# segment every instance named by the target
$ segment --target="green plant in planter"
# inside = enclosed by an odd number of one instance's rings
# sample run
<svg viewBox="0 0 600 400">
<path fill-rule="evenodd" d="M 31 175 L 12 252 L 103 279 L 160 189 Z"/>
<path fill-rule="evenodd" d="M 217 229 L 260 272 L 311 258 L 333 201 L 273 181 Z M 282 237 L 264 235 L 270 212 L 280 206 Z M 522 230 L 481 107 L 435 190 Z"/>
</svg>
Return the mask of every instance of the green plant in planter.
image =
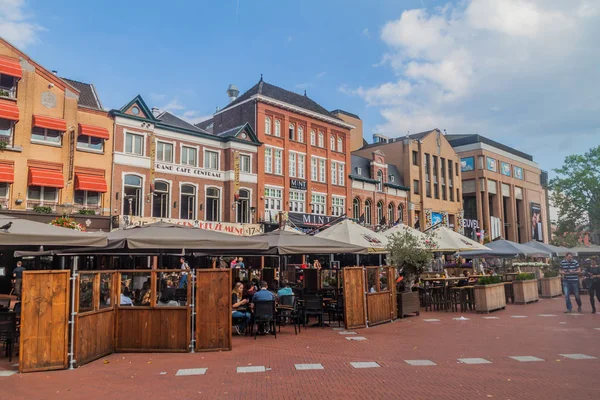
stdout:
<svg viewBox="0 0 600 400">
<path fill-rule="evenodd" d="M 48 206 L 34 206 L 33 209 L 34 212 L 42 214 L 48 214 L 52 213 L 52 208 Z"/>
<path fill-rule="evenodd" d="M 544 271 L 544 278 L 550 278 L 557 277 L 559 275 L 558 271 L 554 270 L 548 270 Z"/>
<path fill-rule="evenodd" d="M 94 215 L 96 214 L 95 210 L 89 209 L 81 209 L 77 212 L 81 215 Z"/>
<path fill-rule="evenodd" d="M 500 276 L 485 276 L 478 279 L 478 284 L 481 285 L 488 285 L 497 284 L 502 282 L 502 280 Z"/>
<path fill-rule="evenodd" d="M 404 291 L 409 293 L 416 280 L 424 271 L 433 259 L 432 249 L 436 246 L 434 234 L 429 234 L 423 238 L 416 237 L 407 232 L 397 233 L 389 238 L 387 249 L 389 253 L 388 261 L 391 265 L 396 267 L 404 277 Z"/>
<path fill-rule="evenodd" d="M 519 281 L 531 280 L 535 279 L 535 274 L 531 273 L 520 273 L 516 275 L 515 279 Z"/>
</svg>

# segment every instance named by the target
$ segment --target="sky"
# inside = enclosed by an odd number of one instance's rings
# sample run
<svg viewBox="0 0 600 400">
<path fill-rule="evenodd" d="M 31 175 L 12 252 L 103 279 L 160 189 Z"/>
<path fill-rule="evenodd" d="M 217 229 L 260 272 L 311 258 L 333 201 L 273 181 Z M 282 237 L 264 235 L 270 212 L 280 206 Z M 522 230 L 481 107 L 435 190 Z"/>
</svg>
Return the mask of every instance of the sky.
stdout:
<svg viewBox="0 0 600 400">
<path fill-rule="evenodd" d="M 359 115 L 364 123 L 364 137 L 370 142 L 374 132 L 394 137 L 436 128 L 452 133 L 477 133 L 531 154 L 545 171 L 560 167 L 566 156 L 600 145 L 600 0 L 462 0 L 449 2 L 429 0 L 230 0 L 160 1 L 0 0 L 0 35 L 41 64 L 67 78 L 94 83 L 105 109 L 119 108 L 140 93 L 151 107 L 159 107 L 193 122 L 202 121 L 228 102 L 225 92 L 229 84 L 235 84 L 243 92 L 255 84 L 263 73 L 265 81 L 309 96 L 328 109 L 342 109 Z"/>
</svg>

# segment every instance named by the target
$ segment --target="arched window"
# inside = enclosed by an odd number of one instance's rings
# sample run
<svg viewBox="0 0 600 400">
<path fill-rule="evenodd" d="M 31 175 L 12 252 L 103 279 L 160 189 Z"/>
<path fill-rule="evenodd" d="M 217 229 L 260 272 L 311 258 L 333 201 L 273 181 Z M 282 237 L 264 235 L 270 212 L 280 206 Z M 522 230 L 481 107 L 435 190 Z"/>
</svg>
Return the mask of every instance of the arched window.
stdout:
<svg viewBox="0 0 600 400">
<path fill-rule="evenodd" d="M 180 219 L 186 219 L 191 220 L 196 219 L 196 190 L 195 186 L 186 184 L 181 186 L 180 201 Z"/>
<path fill-rule="evenodd" d="M 388 224 L 392 224 L 396 221 L 395 216 L 395 207 L 394 203 L 389 203 L 388 206 L 388 215 L 387 220 L 388 218 Z"/>
<path fill-rule="evenodd" d="M 153 196 L 152 207 L 152 216 L 159 218 L 169 218 L 170 190 L 170 186 L 167 182 L 159 181 L 155 181 Z"/>
<path fill-rule="evenodd" d="M 316 144 L 316 134 L 315 130 L 311 130 L 310 133 L 310 144 L 313 146 L 317 145 Z"/>
<path fill-rule="evenodd" d="M 290 123 L 289 128 L 289 140 L 295 140 L 295 128 L 294 124 Z"/>
<path fill-rule="evenodd" d="M 399 223 L 403 223 L 404 220 L 403 215 L 404 214 L 403 205 L 401 204 L 399 204 L 398 209 L 398 217 Z"/>
<path fill-rule="evenodd" d="M 383 172 L 380 170 L 378 170 L 377 173 L 377 181 L 378 181 L 377 185 L 377 189 L 378 191 L 382 191 L 383 189 Z"/>
<path fill-rule="evenodd" d="M 302 126 L 300 126 L 298 127 L 297 136 L 297 141 L 303 143 L 304 141 L 304 131 Z"/>
<path fill-rule="evenodd" d="M 142 205 L 143 197 L 142 178 L 135 175 L 124 175 L 123 202 L 123 215 L 142 216 Z"/>
<path fill-rule="evenodd" d="M 275 120 L 275 136 L 280 137 L 281 135 L 281 122 L 279 120 Z"/>
<path fill-rule="evenodd" d="M 324 136 L 323 132 L 319 131 L 318 138 L 318 147 L 324 148 Z"/>
<path fill-rule="evenodd" d="M 365 224 L 368 225 L 372 225 L 372 221 L 371 206 L 372 204 L 370 199 L 367 199 L 365 202 L 365 207 L 364 211 L 365 219 Z"/>
<path fill-rule="evenodd" d="M 337 151 L 339 152 L 343 152 L 343 139 L 340 137 L 338 137 L 337 140 Z"/>
<path fill-rule="evenodd" d="M 353 201 L 353 218 L 355 219 L 359 219 L 361 215 L 360 214 L 361 202 L 359 198 L 354 198 Z"/>
<path fill-rule="evenodd" d="M 335 136 L 332 135 L 330 138 L 330 147 L 331 151 L 335 151 L 336 149 L 336 141 Z"/>
<path fill-rule="evenodd" d="M 220 202 L 221 204 L 220 195 L 220 189 L 212 187 L 206 189 L 206 202 L 205 220 L 215 222 L 220 221 Z"/>
<path fill-rule="evenodd" d="M 383 201 L 380 200 L 377 204 L 377 224 L 380 225 L 384 222 L 384 206 Z"/>
<path fill-rule="evenodd" d="M 237 223 L 250 223 L 250 194 L 249 190 L 240 189 L 239 193 L 239 197 L 237 205 Z"/>
<path fill-rule="evenodd" d="M 271 119 L 270 117 L 266 117 L 265 120 L 265 134 L 270 135 L 271 135 Z"/>
</svg>

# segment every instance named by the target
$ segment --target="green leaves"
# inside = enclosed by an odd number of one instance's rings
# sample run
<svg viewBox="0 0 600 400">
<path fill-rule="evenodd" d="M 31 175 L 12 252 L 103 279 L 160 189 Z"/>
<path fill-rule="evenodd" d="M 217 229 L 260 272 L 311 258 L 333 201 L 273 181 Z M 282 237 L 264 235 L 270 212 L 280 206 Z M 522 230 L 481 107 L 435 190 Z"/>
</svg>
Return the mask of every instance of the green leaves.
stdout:
<svg viewBox="0 0 600 400">
<path fill-rule="evenodd" d="M 433 260 L 432 248 L 436 246 L 433 234 L 430 234 L 422 238 L 414 236 L 409 232 L 400 232 L 388 238 L 388 244 L 387 249 L 390 253 L 388 257 L 390 264 L 401 270 L 408 284 L 405 287 L 409 290 L 416 279 Z"/>
</svg>

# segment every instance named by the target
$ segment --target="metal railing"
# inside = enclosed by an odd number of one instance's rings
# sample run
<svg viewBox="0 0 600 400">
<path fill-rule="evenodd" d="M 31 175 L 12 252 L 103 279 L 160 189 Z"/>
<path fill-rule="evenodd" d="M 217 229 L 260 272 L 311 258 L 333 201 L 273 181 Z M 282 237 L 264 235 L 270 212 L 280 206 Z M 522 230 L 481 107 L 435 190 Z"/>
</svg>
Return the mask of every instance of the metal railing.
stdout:
<svg viewBox="0 0 600 400">
<path fill-rule="evenodd" d="M 0 97 L 16 98 L 16 86 L 11 87 L 3 86 L 0 85 Z"/>
<path fill-rule="evenodd" d="M 32 210 L 36 207 L 40 206 L 41 207 L 50 207 L 51 211 L 54 212 L 56 211 L 57 204 L 56 202 L 52 202 L 32 201 L 26 201 L 26 206 L 28 210 Z"/>
</svg>

